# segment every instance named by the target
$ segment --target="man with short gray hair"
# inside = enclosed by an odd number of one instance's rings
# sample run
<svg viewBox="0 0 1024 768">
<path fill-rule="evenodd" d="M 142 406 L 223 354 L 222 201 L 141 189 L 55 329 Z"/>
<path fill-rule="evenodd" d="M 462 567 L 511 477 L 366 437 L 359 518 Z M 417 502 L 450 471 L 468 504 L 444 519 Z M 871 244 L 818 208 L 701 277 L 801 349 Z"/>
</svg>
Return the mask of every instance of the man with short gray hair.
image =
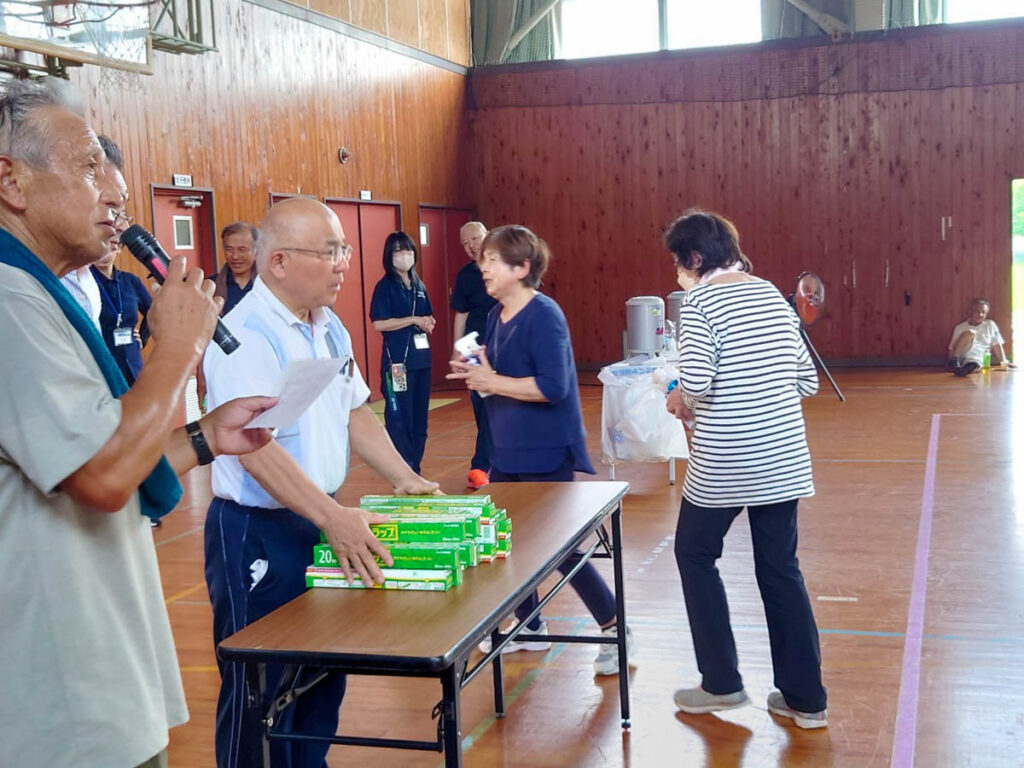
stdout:
<svg viewBox="0 0 1024 768">
<path fill-rule="evenodd" d="M 124 200 L 99 143 L 64 83 L 11 80 L 0 88 L 0 328 L 0 527 L 0 715 L 0 748 L 4 765 L 91 768 L 164 765 L 169 728 L 185 722 L 187 713 L 148 520 L 167 514 L 183 495 L 176 476 L 219 453 L 252 451 L 270 439 L 266 431 L 241 428 L 274 401 L 263 397 L 228 405 L 185 429 L 173 429 L 187 378 L 213 333 L 218 310 L 197 269 L 187 273 L 183 258 L 173 259 L 149 319 L 155 349 L 130 390 L 97 329 L 58 280 L 68 272 L 91 263 L 106 254 Z"/>
</svg>

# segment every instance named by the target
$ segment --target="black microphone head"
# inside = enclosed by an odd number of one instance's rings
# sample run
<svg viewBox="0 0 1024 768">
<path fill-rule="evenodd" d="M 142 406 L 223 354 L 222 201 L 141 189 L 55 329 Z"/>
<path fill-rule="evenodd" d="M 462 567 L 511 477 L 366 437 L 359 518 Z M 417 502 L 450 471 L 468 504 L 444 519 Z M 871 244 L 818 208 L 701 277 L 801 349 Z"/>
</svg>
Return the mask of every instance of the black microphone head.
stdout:
<svg viewBox="0 0 1024 768">
<path fill-rule="evenodd" d="M 120 234 L 120 242 L 126 247 L 134 253 L 137 246 L 146 241 L 146 236 L 150 234 L 140 224 L 134 224 Z"/>
</svg>

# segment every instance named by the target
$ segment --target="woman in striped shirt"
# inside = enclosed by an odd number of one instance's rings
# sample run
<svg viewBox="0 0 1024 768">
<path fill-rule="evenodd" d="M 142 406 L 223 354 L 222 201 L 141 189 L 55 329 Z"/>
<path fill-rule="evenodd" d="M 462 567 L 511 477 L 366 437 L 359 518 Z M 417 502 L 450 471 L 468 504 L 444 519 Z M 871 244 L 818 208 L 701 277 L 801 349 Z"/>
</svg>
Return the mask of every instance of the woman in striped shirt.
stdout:
<svg viewBox="0 0 1024 768">
<path fill-rule="evenodd" d="M 665 232 L 665 243 L 675 259 L 680 285 L 688 292 L 680 316 L 680 379 L 668 402 L 669 411 L 695 423 L 675 542 L 675 549 L 702 685 L 678 691 L 673 698 L 683 712 L 704 713 L 739 707 L 749 702 L 740 674 L 724 588 L 715 563 L 722 553 L 723 539 L 734 519 L 746 506 L 750 524 L 756 575 L 767 618 L 776 687 L 768 697 L 768 709 L 806 729 L 826 726 L 827 718 L 817 628 L 796 555 L 798 499 L 815 493 L 800 400 L 817 392 L 817 374 L 799 331 L 799 319 L 774 285 L 751 275 L 751 264 L 739 249 L 739 235 L 730 221 L 716 214 L 691 208 Z"/>
</svg>

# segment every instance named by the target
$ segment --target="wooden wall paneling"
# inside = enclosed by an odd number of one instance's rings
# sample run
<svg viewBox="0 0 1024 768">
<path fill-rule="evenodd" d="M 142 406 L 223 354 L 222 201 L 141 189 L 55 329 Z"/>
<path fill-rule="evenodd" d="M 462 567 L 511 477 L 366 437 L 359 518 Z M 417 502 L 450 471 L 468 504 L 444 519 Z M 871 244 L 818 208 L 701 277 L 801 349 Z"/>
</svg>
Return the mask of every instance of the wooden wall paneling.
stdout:
<svg viewBox="0 0 1024 768">
<path fill-rule="evenodd" d="M 449 43 L 448 0 L 419 0 L 418 5 L 420 40 L 421 49 L 443 58 L 450 58 Z"/>
<path fill-rule="evenodd" d="M 351 9 L 349 0 L 309 0 L 309 8 L 324 14 L 347 22 L 351 22 Z"/>
<path fill-rule="evenodd" d="M 418 10 L 418 0 L 390 0 L 386 3 L 388 19 L 388 36 L 395 40 L 417 48 L 421 46 L 420 37 L 420 16 Z"/>
<path fill-rule="evenodd" d="M 467 67 L 471 65 L 469 15 L 468 0 L 447 0 L 447 24 L 449 59 Z"/>
<path fill-rule="evenodd" d="M 388 4 L 377 0 L 351 0 L 352 23 L 364 29 L 386 36 L 388 35 Z"/>
</svg>

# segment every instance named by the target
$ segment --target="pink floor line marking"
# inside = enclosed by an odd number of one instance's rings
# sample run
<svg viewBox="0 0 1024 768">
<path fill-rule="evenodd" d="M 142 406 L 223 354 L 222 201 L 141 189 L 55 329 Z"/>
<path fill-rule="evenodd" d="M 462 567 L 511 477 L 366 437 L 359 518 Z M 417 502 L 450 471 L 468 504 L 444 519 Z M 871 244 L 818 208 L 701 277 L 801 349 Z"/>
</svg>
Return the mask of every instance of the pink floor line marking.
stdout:
<svg viewBox="0 0 1024 768">
<path fill-rule="evenodd" d="M 932 522 L 939 433 L 941 414 L 933 414 L 929 441 L 911 594 L 904 648 L 898 705 L 891 763 L 891 768 L 912 768 L 914 761 L 923 631 Z"/>
</svg>

